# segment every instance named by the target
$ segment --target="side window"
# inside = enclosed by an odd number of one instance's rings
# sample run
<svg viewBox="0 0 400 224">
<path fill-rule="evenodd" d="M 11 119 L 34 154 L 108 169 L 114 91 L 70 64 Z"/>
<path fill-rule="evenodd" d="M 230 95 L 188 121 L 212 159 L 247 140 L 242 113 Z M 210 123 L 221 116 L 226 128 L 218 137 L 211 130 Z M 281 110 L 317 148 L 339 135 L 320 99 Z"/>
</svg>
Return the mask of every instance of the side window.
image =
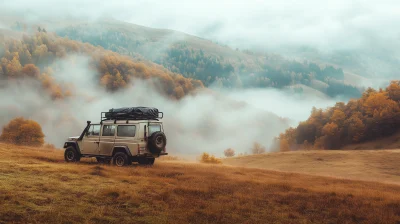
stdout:
<svg viewBox="0 0 400 224">
<path fill-rule="evenodd" d="M 115 134 L 115 126 L 113 125 L 104 125 L 103 128 L 102 136 L 114 136 Z"/>
<path fill-rule="evenodd" d="M 155 132 L 160 131 L 161 131 L 161 126 L 158 124 L 150 124 L 149 129 L 149 136 Z"/>
<path fill-rule="evenodd" d="M 118 125 L 117 131 L 117 135 L 120 137 L 135 137 L 136 130 L 136 126 L 134 125 L 120 125 L 119 127 Z"/>
<path fill-rule="evenodd" d="M 91 125 L 88 131 L 87 135 L 90 136 L 99 136 L 100 134 L 100 125 Z"/>
</svg>

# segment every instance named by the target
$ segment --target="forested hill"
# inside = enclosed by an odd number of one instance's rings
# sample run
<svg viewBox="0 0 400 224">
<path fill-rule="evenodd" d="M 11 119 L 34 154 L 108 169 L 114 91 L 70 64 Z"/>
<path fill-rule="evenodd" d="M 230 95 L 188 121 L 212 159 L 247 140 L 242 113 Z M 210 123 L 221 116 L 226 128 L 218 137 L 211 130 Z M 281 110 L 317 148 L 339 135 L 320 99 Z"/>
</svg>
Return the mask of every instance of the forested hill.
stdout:
<svg viewBox="0 0 400 224">
<path fill-rule="evenodd" d="M 55 99 L 67 97 L 72 94 L 70 85 L 57 83 L 53 75 L 59 69 L 56 62 L 60 59 L 70 60 L 66 57 L 70 55 L 81 55 L 89 57 L 90 68 L 98 74 L 97 81 L 98 85 L 110 91 L 114 91 L 127 86 L 134 78 L 152 80 L 154 84 L 161 93 L 177 99 L 182 97 L 195 89 L 204 87 L 202 82 L 194 79 L 186 78 L 179 74 L 170 71 L 159 65 L 149 61 L 136 59 L 94 46 L 87 43 L 86 44 L 60 37 L 54 34 L 47 33 L 46 30 L 39 29 L 40 32 L 37 32 L 32 35 L 27 35 L 20 33 L 21 38 L 9 38 L 3 34 L 0 37 L 0 79 L 20 79 L 28 77 L 40 81 L 44 89 Z M 77 63 L 71 60 L 70 64 Z M 79 82 L 79 80 L 73 80 L 73 82 Z"/>
<path fill-rule="evenodd" d="M 314 108 L 310 116 L 306 121 L 302 122 L 295 128 L 290 128 L 279 136 L 279 143 L 281 151 L 316 148 L 317 149 L 338 149 L 348 144 L 365 142 L 389 136 L 400 131 L 400 81 L 392 81 L 386 89 L 382 89 L 376 90 L 372 88 L 367 89 L 359 100 L 350 100 L 347 104 L 340 102 L 333 107 L 328 108 L 324 110 Z"/>
<path fill-rule="evenodd" d="M 58 35 L 99 46 L 125 55 L 134 56 L 141 55 L 145 58 L 161 65 L 173 72 L 179 73 L 185 76 L 201 80 L 206 86 L 215 85 L 230 88 L 259 88 L 272 87 L 277 88 L 294 87 L 295 91 L 302 92 L 304 85 L 333 97 L 335 96 L 360 97 L 362 90 L 344 82 L 345 74 L 342 69 L 329 65 L 321 65 L 313 62 L 305 61 L 301 62 L 292 60 L 287 60 L 278 55 L 262 55 L 251 52 L 234 49 L 200 38 L 174 31 L 149 28 L 113 20 L 104 20 L 94 23 L 79 23 L 71 24 L 55 29 Z"/>
</svg>

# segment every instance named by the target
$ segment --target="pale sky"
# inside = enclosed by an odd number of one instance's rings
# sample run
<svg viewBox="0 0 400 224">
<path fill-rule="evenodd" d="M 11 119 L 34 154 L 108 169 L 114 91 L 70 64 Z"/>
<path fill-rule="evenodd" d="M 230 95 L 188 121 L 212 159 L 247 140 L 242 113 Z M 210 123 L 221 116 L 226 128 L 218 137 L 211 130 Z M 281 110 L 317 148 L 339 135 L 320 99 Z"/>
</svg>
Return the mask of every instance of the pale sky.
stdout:
<svg viewBox="0 0 400 224">
<path fill-rule="evenodd" d="M 400 9 L 400 1 L 392 0 L 333 0 L 329 1 L 317 0 L 305 0 L 301 1 L 289 0 L 276 1 L 270 0 L 170 0 L 136 0 L 132 1 L 118 0 L 109 1 L 89 0 L 63 0 L 59 1 L 41 0 L 8 0 L 0 3 L 0 9 L 15 12 L 26 12 L 27 9 L 42 16 L 52 17 L 59 17 L 63 15 L 70 15 L 94 19 L 105 16 L 111 16 L 117 19 L 145 26 L 173 29 L 187 33 L 217 40 L 234 45 L 258 47 L 263 46 L 304 45 L 311 45 L 320 49 L 351 49 L 370 45 L 374 43 L 385 44 L 399 41 Z"/>
</svg>

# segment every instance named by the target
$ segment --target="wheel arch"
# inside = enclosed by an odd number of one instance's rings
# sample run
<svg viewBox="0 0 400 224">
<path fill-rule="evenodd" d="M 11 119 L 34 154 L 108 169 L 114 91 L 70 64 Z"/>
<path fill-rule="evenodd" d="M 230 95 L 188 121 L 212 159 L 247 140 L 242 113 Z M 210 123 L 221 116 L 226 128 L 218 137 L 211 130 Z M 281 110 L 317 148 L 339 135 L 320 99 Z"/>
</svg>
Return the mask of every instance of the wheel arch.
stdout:
<svg viewBox="0 0 400 224">
<path fill-rule="evenodd" d="M 73 147 L 78 154 L 79 155 L 81 155 L 80 149 L 78 144 L 76 143 L 78 142 L 66 142 L 65 141 L 64 146 L 65 149 L 69 147 Z"/>
<path fill-rule="evenodd" d="M 112 156 L 114 156 L 117 152 L 121 152 L 125 153 L 129 156 L 133 156 L 132 155 L 128 147 L 126 146 L 115 146 L 113 149 Z"/>
</svg>

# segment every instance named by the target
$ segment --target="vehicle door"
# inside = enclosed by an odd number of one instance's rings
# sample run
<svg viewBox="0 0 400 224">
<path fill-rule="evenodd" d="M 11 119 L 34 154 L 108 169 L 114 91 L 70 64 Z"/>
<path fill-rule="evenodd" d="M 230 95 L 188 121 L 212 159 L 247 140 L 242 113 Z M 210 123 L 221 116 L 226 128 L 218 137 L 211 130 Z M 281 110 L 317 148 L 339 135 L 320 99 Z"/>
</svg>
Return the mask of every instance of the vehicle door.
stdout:
<svg viewBox="0 0 400 224">
<path fill-rule="evenodd" d="M 138 136 L 137 134 L 139 130 L 139 125 L 133 124 L 126 124 L 122 125 L 118 125 L 117 130 L 117 135 L 115 141 L 115 146 L 127 146 L 130 151 L 132 155 L 133 156 L 137 155 L 139 146 L 138 141 Z"/>
<path fill-rule="evenodd" d="M 84 154 L 97 154 L 98 152 L 99 143 L 100 131 L 101 125 L 99 124 L 91 124 L 87 132 L 85 134 L 82 140 L 82 144 L 81 153 Z"/>
<path fill-rule="evenodd" d="M 99 151 L 99 155 L 110 156 L 112 155 L 113 147 L 114 149 L 115 135 L 115 131 L 116 125 L 112 124 L 104 124 L 103 126 L 101 135 L 100 140 Z"/>
</svg>

